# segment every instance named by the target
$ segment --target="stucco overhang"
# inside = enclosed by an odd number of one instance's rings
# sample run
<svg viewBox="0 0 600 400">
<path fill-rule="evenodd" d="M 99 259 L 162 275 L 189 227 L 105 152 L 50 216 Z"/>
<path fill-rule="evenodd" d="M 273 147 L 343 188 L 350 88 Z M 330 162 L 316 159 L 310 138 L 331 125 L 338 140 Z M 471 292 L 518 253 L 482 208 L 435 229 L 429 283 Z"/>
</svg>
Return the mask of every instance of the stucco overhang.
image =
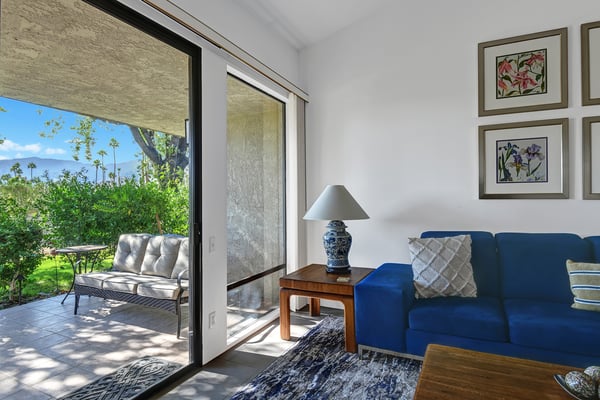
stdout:
<svg viewBox="0 0 600 400">
<path fill-rule="evenodd" d="M 0 0 L 0 96 L 15 99 L 172 134 L 183 135 L 185 131 L 185 121 L 188 117 L 188 55 L 80 0 Z"/>
</svg>

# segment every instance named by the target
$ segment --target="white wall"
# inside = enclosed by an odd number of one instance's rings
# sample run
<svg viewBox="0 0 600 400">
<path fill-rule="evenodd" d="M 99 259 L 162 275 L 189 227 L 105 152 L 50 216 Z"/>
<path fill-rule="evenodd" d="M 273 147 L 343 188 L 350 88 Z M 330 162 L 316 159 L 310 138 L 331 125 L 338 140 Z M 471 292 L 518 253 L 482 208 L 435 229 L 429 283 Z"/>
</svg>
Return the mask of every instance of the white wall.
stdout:
<svg viewBox="0 0 600 400">
<path fill-rule="evenodd" d="M 311 99 L 307 107 L 307 203 L 311 205 L 326 184 L 345 184 L 370 216 L 370 221 L 346 221 L 354 240 L 350 256 L 351 265 L 376 267 L 384 262 L 409 262 L 407 238 L 429 229 L 476 229 L 493 231 L 572 232 L 583 235 L 600 234 L 600 201 L 582 200 L 581 116 L 600 115 L 600 107 L 581 107 L 580 23 L 600 20 L 600 2 L 596 0 L 569 2 L 558 0 L 505 1 L 500 4 L 489 1 L 457 0 L 450 2 L 439 0 L 424 0 L 417 2 L 395 2 L 377 14 L 348 28 L 328 39 L 301 52 L 301 78 Z M 552 118 L 570 117 L 570 200 L 478 200 L 478 125 Z M 488 117 L 477 117 L 477 43 L 567 26 L 568 30 L 569 62 L 569 109 Z M 322 262 L 326 260 L 320 238 L 326 222 L 308 222 L 308 262 Z"/>
</svg>

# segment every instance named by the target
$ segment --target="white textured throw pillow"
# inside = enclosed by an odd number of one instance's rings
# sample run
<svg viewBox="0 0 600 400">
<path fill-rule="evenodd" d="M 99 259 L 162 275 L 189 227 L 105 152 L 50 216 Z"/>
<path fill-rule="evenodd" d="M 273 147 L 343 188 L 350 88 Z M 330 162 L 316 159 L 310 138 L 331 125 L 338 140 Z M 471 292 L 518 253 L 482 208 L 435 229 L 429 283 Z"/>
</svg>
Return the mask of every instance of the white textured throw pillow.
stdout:
<svg viewBox="0 0 600 400">
<path fill-rule="evenodd" d="M 477 290 L 473 275 L 473 269 L 471 263 L 471 238 L 468 234 L 449 237 L 437 238 L 409 238 L 409 248 L 411 256 L 416 298 L 425 298 L 455 296 L 466 297 L 477 297 Z"/>
</svg>

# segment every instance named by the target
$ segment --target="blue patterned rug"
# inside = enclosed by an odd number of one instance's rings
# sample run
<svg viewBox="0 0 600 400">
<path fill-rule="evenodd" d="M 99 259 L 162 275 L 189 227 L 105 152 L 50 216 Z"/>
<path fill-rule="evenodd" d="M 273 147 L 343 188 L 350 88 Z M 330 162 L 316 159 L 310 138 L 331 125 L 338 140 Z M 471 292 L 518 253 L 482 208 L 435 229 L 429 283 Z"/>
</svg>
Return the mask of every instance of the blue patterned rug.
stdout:
<svg viewBox="0 0 600 400">
<path fill-rule="evenodd" d="M 260 374 L 233 396 L 230 400 L 270 399 L 304 399 L 412 399 L 421 367 L 420 361 L 371 352 L 366 352 L 362 360 L 357 354 L 344 352 L 343 318 L 326 317 L 321 323 L 309 331 L 305 336 L 301 337 L 295 346 L 275 361 Z"/>
</svg>

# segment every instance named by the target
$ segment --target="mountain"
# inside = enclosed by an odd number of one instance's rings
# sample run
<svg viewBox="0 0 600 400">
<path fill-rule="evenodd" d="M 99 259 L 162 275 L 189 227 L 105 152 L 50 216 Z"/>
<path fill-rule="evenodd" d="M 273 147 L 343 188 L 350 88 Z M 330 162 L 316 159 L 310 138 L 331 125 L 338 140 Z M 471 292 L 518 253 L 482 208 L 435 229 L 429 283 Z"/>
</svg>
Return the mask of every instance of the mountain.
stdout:
<svg viewBox="0 0 600 400">
<path fill-rule="evenodd" d="M 18 162 L 22 171 L 24 177 L 30 178 L 30 169 L 26 167 L 29 163 L 33 163 L 37 166 L 33 170 L 33 177 L 42 178 L 47 170 L 49 179 L 56 180 L 65 169 L 71 172 L 79 172 L 82 168 L 86 170 L 86 175 L 91 182 L 95 182 L 96 178 L 96 169 L 92 164 L 80 162 L 72 160 L 64 160 L 34 157 L 28 157 L 26 158 L 0 160 L 0 176 L 6 174 L 14 175 L 10 170 L 13 165 Z M 117 163 L 117 169 L 121 168 L 120 173 L 121 178 L 137 175 L 137 160 L 126 161 L 128 162 Z M 108 181 L 108 173 L 113 171 L 112 163 L 106 163 L 106 178 Z M 102 178 L 102 171 L 99 169 L 98 176 L 100 182 Z"/>
</svg>

